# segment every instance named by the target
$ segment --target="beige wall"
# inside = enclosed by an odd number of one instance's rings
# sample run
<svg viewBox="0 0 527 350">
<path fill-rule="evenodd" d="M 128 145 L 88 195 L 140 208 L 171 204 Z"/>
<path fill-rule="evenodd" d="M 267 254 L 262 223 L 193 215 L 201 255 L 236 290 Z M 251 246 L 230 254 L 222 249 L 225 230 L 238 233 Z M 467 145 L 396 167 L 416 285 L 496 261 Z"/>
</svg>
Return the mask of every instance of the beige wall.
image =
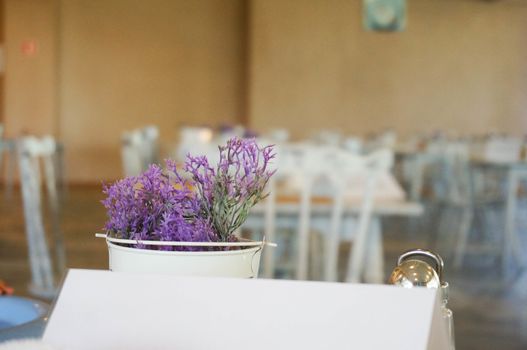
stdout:
<svg viewBox="0 0 527 350">
<path fill-rule="evenodd" d="M 403 133 L 437 128 L 457 130 L 461 132 L 485 132 L 491 130 L 502 130 L 518 133 L 527 131 L 527 3 L 520 1 L 504 1 L 488 3 L 483 1 L 431 0 L 408 1 L 407 30 L 401 33 L 378 33 L 366 32 L 362 29 L 360 1 L 338 0 L 253 0 L 251 8 L 250 72 L 250 124 L 258 129 L 276 127 L 292 128 L 294 136 L 304 136 L 323 126 L 360 134 L 380 128 L 392 127 Z"/>
<path fill-rule="evenodd" d="M 5 32 L 7 49 L 6 102 L 3 112 L 8 135 L 13 137 L 23 134 L 54 134 L 65 144 L 67 175 L 72 182 L 95 182 L 121 177 L 120 138 L 122 131 L 151 124 L 160 126 L 163 144 L 169 145 L 175 141 L 178 126 L 185 124 L 202 124 L 237 123 L 245 120 L 246 6 L 244 0 L 208 0 L 196 1 L 174 0 L 137 1 L 119 0 L 6 0 Z M 21 53 L 21 44 L 29 38 L 37 42 L 37 53 L 29 58 Z"/>
<path fill-rule="evenodd" d="M 107 179 L 121 176 L 121 168 L 119 142 L 122 131 L 142 126 L 148 123 L 159 125 L 162 139 L 166 145 L 175 140 L 178 126 L 182 124 L 214 124 L 240 121 L 244 112 L 243 108 L 245 76 L 243 68 L 245 60 L 244 25 L 245 7 L 242 0 L 205 0 L 199 1 L 173 0 L 140 1 L 118 0 L 106 1 L 62 0 L 60 38 L 61 42 L 60 127 L 62 138 L 67 147 L 67 160 L 69 176 L 73 181 L 92 181 L 98 178 Z"/>
<path fill-rule="evenodd" d="M 163 144 L 167 145 L 174 141 L 180 124 L 218 124 L 222 122 L 246 122 L 245 111 L 249 111 L 249 123 L 258 130 L 280 127 L 291 128 L 297 138 L 322 127 L 362 134 L 379 128 L 394 127 L 403 133 L 438 128 L 474 132 L 497 130 L 527 133 L 527 4 L 523 1 L 507 0 L 496 2 L 444 0 L 408 1 L 408 29 L 402 33 L 386 34 L 363 32 L 360 0 L 202 0 L 198 1 L 174 0 L 5 0 L 5 39 L 7 51 L 4 116 L 8 134 L 15 136 L 23 132 L 56 135 L 65 143 L 68 178 L 75 182 L 95 182 L 119 177 L 121 173 L 119 143 L 121 131 L 152 123 L 160 126 Z M 20 46 L 25 39 L 36 39 L 38 53 L 30 58 L 21 54 Z"/>
<path fill-rule="evenodd" d="M 40 134 L 56 134 L 58 129 L 57 106 L 57 54 L 58 2 L 54 0 L 5 0 L 5 21 L 6 72 L 4 81 L 5 101 L 3 114 L 7 136 L 17 136 L 23 133 Z M 31 56 L 23 55 L 21 48 L 24 40 L 33 40 L 36 44 L 36 53 Z"/>
</svg>

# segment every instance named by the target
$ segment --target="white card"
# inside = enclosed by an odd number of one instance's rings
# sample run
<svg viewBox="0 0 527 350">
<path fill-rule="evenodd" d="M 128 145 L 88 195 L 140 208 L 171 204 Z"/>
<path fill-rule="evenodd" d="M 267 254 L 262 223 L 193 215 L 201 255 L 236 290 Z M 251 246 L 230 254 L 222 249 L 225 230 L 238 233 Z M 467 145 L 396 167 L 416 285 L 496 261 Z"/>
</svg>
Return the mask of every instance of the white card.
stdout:
<svg viewBox="0 0 527 350">
<path fill-rule="evenodd" d="M 105 271 L 71 269 L 67 276 L 43 337 L 44 341 L 59 348 L 72 349 L 273 349 L 447 349 L 446 334 L 440 314 L 435 290 L 421 288 L 407 289 L 392 286 L 290 281 L 184 277 L 120 273 Z"/>
</svg>

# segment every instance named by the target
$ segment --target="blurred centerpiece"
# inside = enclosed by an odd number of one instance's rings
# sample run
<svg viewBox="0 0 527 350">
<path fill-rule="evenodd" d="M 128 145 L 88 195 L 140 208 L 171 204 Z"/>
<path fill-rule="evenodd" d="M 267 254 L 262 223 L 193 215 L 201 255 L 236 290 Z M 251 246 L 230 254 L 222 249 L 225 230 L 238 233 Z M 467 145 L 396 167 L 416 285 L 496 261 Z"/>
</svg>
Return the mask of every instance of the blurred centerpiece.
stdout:
<svg viewBox="0 0 527 350">
<path fill-rule="evenodd" d="M 266 196 L 264 189 L 274 171 L 270 170 L 270 163 L 275 156 L 272 146 L 259 147 L 254 139 L 231 138 L 225 146 L 219 146 L 219 160 L 215 166 L 204 156 L 193 157 L 189 154 L 180 170 L 174 161 L 167 160 L 164 169 L 154 164 L 143 174 L 122 179 L 104 188 L 104 192 L 107 196 L 103 203 L 107 210 L 108 220 L 105 226 L 106 233 L 98 236 L 106 238 L 109 251 L 109 263 L 111 271 L 170 273 L 181 275 L 237 277 L 257 277 L 261 250 L 266 243 L 241 239 L 235 232 L 245 221 L 251 208 Z"/>
</svg>

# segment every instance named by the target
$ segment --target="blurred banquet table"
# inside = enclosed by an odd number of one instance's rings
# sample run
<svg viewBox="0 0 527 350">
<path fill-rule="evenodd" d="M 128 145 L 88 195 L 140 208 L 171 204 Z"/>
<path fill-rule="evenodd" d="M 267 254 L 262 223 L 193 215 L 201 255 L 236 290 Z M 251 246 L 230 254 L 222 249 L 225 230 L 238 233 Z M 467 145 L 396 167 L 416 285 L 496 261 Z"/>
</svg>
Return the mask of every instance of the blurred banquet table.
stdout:
<svg viewBox="0 0 527 350">
<path fill-rule="evenodd" d="M 409 147 L 402 145 L 395 146 L 394 152 L 396 163 L 401 165 L 399 177 L 408 183 L 408 196 L 411 201 L 420 201 L 423 184 L 423 169 L 429 157 L 427 153 L 422 150 L 418 150 L 413 147 Z M 411 172 L 407 170 L 410 166 Z"/>
<path fill-rule="evenodd" d="M 423 206 L 419 203 L 406 200 L 404 197 L 399 199 L 376 198 L 373 206 L 371 222 L 365 247 L 364 259 L 359 263 L 360 267 L 356 270 L 361 276 L 349 276 L 353 280 L 362 280 L 361 275 L 366 283 L 384 283 L 385 282 L 381 218 L 387 216 L 398 216 L 415 217 L 423 214 Z M 276 200 L 276 216 L 298 216 L 300 198 L 298 194 L 278 194 Z M 332 210 L 332 199 L 326 196 L 313 196 L 311 202 L 311 217 L 324 217 L 328 218 Z M 343 218 L 355 217 L 360 213 L 362 202 L 358 197 L 354 196 L 347 199 L 344 204 L 343 213 Z M 264 215 L 265 209 L 265 203 L 260 203 L 252 209 L 251 215 Z M 263 260 L 270 259 L 271 250 L 267 249 Z"/>
<path fill-rule="evenodd" d="M 486 170 L 503 172 L 505 174 L 506 188 L 505 216 L 504 233 L 504 242 L 502 254 L 503 265 L 505 269 L 508 265 L 511 257 L 515 260 L 516 264 L 521 267 L 525 266 L 525 253 L 519 238 L 516 225 L 518 197 L 521 180 L 527 180 L 527 161 L 523 160 L 512 162 L 495 161 L 481 158 L 471 158 L 471 167 L 474 169 Z M 471 178 L 473 182 L 473 176 Z"/>
<path fill-rule="evenodd" d="M 508 267 L 511 257 L 519 267 L 525 266 L 525 253 L 519 238 L 516 226 L 518 195 L 520 188 L 521 180 L 527 180 L 527 160 L 521 159 L 514 161 L 503 161 L 485 158 L 479 155 L 471 155 L 469 160 L 471 195 L 468 208 L 472 213 L 469 217 L 474 217 L 474 202 L 477 195 L 475 192 L 475 173 L 478 171 L 500 173 L 504 175 L 506 187 L 505 204 L 505 220 L 503 229 L 504 241 L 501 256 L 504 268 Z M 409 159 L 419 163 L 414 169 L 413 176 L 409 192 L 412 200 L 418 199 L 423 186 L 423 169 L 427 162 L 434 162 L 433 157 L 423 151 L 401 147 L 396 150 L 396 154 L 399 159 Z M 460 268 L 466 242 L 456 245 L 456 256 L 453 263 Z M 470 225 L 466 225 L 465 232 L 460 232 L 460 235 L 466 238 L 470 229 Z"/>
</svg>

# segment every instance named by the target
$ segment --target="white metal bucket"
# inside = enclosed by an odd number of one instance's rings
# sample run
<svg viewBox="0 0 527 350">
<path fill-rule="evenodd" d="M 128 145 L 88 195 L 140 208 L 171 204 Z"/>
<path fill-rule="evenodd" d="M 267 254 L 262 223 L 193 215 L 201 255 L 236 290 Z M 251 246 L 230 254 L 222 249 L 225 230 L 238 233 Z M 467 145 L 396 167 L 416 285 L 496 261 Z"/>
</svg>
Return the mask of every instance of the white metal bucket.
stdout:
<svg viewBox="0 0 527 350">
<path fill-rule="evenodd" d="M 109 255 L 109 267 L 111 271 L 171 274 L 186 276 L 230 277 L 249 278 L 257 278 L 261 253 L 263 246 L 243 247 L 239 250 L 221 251 L 166 251 L 132 248 L 117 245 L 107 240 Z"/>
</svg>

